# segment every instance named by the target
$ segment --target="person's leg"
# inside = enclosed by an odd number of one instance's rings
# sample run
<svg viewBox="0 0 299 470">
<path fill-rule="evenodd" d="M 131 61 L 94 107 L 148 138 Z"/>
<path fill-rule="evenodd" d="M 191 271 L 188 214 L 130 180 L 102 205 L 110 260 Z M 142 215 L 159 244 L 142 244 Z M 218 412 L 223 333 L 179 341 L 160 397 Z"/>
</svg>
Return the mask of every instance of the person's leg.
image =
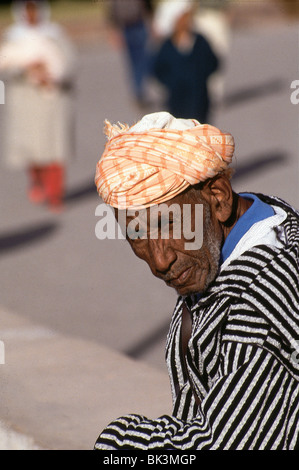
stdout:
<svg viewBox="0 0 299 470">
<path fill-rule="evenodd" d="M 43 178 L 43 167 L 37 166 L 30 166 L 28 171 L 29 175 L 29 184 L 28 197 L 31 202 L 36 203 L 41 203 L 45 201 L 46 197 L 45 188 L 44 189 Z"/>
<path fill-rule="evenodd" d="M 51 210 L 56 211 L 60 211 L 63 209 L 64 187 L 65 170 L 63 165 L 56 163 L 47 166 L 44 170 L 44 182 L 46 191 L 46 195 L 49 206 Z"/>
<path fill-rule="evenodd" d="M 145 98 L 144 93 L 144 85 L 145 79 L 148 74 L 148 63 L 147 44 L 148 34 L 146 26 L 142 23 L 138 23 L 138 24 L 125 28 L 124 33 L 126 44 L 127 44 L 128 54 L 131 66 L 131 70 L 133 82 L 133 87 L 135 94 L 137 100 L 142 100 Z"/>
</svg>

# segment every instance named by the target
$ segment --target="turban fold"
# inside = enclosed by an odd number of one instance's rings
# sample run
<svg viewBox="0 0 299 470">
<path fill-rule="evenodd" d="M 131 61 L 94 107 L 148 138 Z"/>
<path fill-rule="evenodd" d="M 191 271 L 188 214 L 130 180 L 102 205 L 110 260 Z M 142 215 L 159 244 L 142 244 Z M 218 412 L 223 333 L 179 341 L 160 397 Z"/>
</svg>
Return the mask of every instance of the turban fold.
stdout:
<svg viewBox="0 0 299 470">
<path fill-rule="evenodd" d="M 102 156 L 97 165 L 95 181 L 98 192 L 104 202 L 116 208 L 123 209 L 142 207 L 144 208 L 170 200 L 190 186 L 206 180 L 226 170 L 232 159 L 234 148 L 234 140 L 231 134 L 223 132 L 213 126 L 192 120 L 175 119 L 169 113 L 163 112 L 145 116 L 140 122 L 131 127 L 122 124 L 112 125 L 106 120 L 106 132 L 108 139 Z"/>
</svg>

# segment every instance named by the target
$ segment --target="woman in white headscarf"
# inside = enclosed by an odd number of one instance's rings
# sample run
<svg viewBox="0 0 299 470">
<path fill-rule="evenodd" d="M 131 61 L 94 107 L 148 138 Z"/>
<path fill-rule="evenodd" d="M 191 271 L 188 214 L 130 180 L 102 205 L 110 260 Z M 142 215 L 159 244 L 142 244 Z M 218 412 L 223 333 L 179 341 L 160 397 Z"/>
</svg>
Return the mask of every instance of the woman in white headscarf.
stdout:
<svg viewBox="0 0 299 470">
<path fill-rule="evenodd" d="M 0 70 L 6 83 L 6 126 L 5 131 L 6 149 L 6 159 L 10 167 L 28 170 L 30 180 L 28 193 L 29 199 L 33 202 L 47 202 L 52 210 L 61 210 L 64 191 L 66 161 L 72 153 L 72 125 L 73 119 L 71 90 L 74 77 L 74 52 L 72 44 L 58 25 L 49 21 L 50 13 L 48 4 L 43 1 L 25 1 L 14 3 L 13 8 L 15 23 L 5 32 L 0 52 Z"/>
</svg>

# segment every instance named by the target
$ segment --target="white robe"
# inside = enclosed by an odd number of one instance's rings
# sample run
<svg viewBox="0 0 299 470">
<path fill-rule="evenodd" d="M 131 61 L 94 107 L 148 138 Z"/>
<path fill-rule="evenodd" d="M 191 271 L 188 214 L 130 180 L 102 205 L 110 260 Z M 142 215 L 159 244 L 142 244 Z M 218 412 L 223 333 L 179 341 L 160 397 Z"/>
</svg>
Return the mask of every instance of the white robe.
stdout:
<svg viewBox="0 0 299 470">
<path fill-rule="evenodd" d="M 18 21 L 5 32 L 0 51 L 0 69 L 1 77 L 5 84 L 5 104 L 3 108 L 5 115 L 4 138 L 4 159 L 10 167 L 21 169 L 26 168 L 30 165 L 44 165 L 56 162 L 63 163 L 73 154 L 73 96 L 71 92 L 74 75 L 75 56 L 73 46 L 59 26 L 44 19 L 36 26 L 29 26 L 22 18 L 19 11 Z M 29 64 L 38 61 L 43 61 L 54 84 L 49 90 L 38 85 L 24 73 Z"/>
</svg>

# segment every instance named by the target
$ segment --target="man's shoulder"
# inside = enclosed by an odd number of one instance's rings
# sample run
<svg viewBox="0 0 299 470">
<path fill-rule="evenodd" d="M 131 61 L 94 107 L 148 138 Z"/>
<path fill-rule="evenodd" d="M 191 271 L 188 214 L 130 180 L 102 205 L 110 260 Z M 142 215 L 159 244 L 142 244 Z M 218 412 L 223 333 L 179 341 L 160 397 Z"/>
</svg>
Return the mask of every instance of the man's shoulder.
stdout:
<svg viewBox="0 0 299 470">
<path fill-rule="evenodd" d="M 278 197 L 274 196 L 269 196 L 262 194 L 254 194 L 257 196 L 264 202 L 270 205 L 275 208 L 276 207 L 282 209 L 286 214 L 286 219 L 280 224 L 284 229 L 286 236 L 286 248 L 291 248 L 297 252 L 297 256 L 299 257 L 299 211 L 287 202 Z"/>
<path fill-rule="evenodd" d="M 299 210 L 295 208 L 290 204 L 284 200 L 279 197 L 275 196 L 271 196 L 260 193 L 252 193 L 255 194 L 260 199 L 264 202 L 270 205 L 279 207 L 286 211 L 287 213 L 292 215 L 294 217 L 299 221 Z"/>
</svg>

